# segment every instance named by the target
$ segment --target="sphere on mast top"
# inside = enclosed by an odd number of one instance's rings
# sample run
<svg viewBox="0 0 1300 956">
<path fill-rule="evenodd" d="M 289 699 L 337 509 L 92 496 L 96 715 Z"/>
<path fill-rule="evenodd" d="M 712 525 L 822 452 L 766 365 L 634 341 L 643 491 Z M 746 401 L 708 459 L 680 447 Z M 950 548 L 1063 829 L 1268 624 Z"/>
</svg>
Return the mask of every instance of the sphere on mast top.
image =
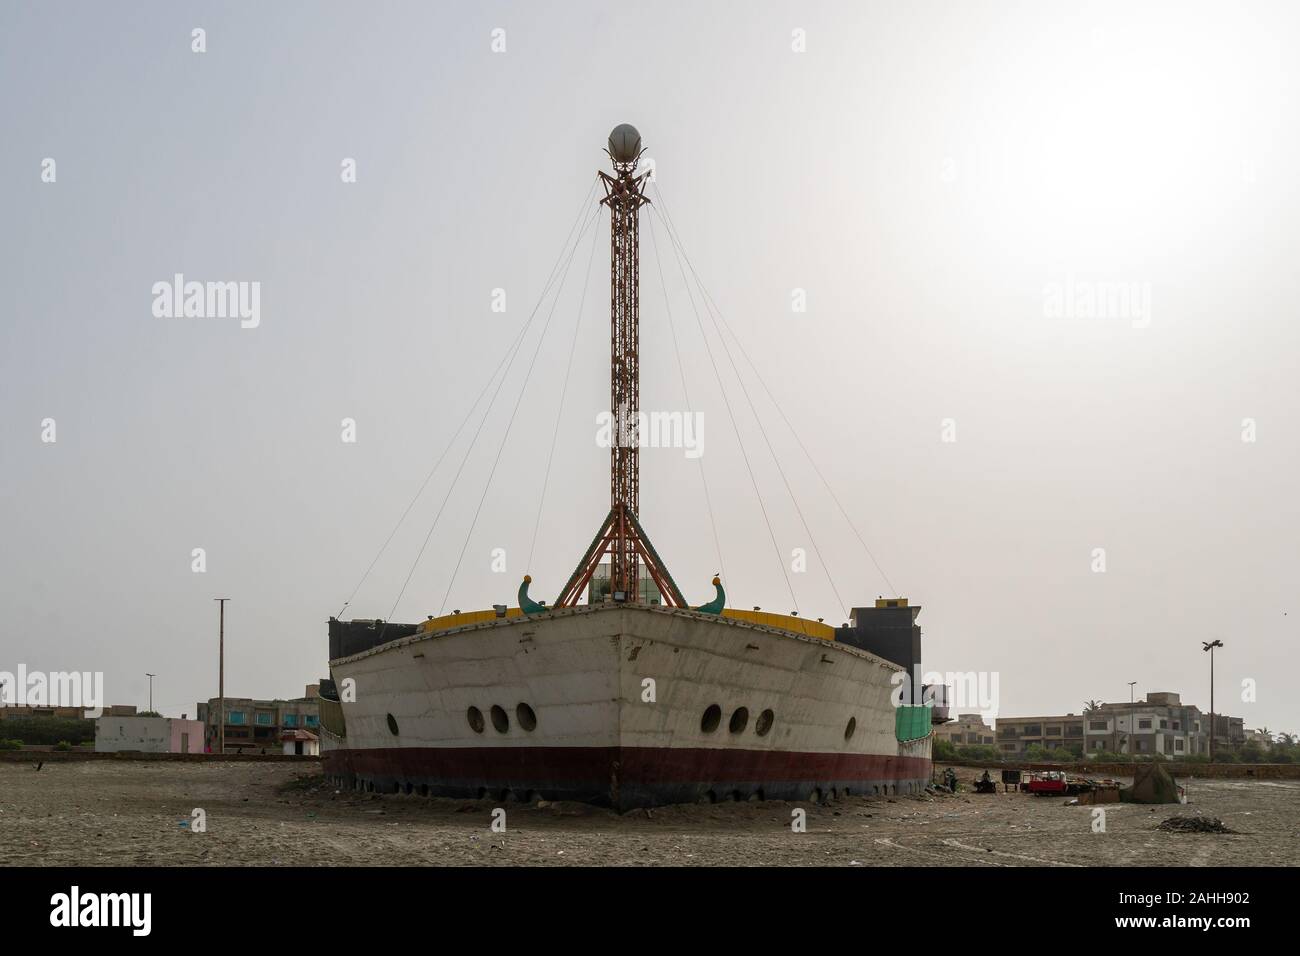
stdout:
<svg viewBox="0 0 1300 956">
<path fill-rule="evenodd" d="M 632 125 L 624 123 L 617 126 L 610 134 L 608 140 L 608 152 L 614 161 L 621 164 L 635 162 L 641 151 L 641 138 L 639 132 Z"/>
</svg>

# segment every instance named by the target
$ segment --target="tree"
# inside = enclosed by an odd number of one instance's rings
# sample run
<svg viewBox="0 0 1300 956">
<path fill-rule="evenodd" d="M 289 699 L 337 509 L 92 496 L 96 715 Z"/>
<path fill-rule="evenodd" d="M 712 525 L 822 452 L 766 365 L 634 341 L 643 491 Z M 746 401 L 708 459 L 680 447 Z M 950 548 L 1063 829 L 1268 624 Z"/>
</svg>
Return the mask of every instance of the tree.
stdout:
<svg viewBox="0 0 1300 956">
<path fill-rule="evenodd" d="M 1001 760 L 1001 753 L 992 745 L 971 744 L 957 747 L 956 751 L 957 757 L 963 760 L 978 762 L 991 762 Z"/>
<path fill-rule="evenodd" d="M 1038 762 L 1070 761 L 1074 759 L 1074 755 L 1064 747 L 1048 749 L 1038 743 L 1028 746 L 1024 753 L 1024 758 L 1029 761 Z"/>
<path fill-rule="evenodd" d="M 953 761 L 957 759 L 957 751 L 952 742 L 946 739 L 936 737 L 933 742 L 932 755 L 932 760 L 937 761 Z"/>
</svg>

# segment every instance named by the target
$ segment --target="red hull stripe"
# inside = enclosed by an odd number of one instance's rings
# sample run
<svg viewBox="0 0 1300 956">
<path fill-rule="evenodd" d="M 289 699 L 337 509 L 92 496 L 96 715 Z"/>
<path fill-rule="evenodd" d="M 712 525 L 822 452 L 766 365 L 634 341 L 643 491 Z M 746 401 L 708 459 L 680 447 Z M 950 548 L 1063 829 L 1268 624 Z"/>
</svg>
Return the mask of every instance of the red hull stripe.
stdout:
<svg viewBox="0 0 1300 956">
<path fill-rule="evenodd" d="M 475 748 L 396 748 L 326 751 L 323 755 L 328 772 L 466 782 L 530 780 L 575 783 L 608 783 L 612 767 L 623 784 L 708 783 L 727 781 L 762 783 L 871 780 L 929 780 L 932 762 L 926 758 L 889 755 L 765 751 L 740 749 L 670 748 L 479 747 Z"/>
</svg>

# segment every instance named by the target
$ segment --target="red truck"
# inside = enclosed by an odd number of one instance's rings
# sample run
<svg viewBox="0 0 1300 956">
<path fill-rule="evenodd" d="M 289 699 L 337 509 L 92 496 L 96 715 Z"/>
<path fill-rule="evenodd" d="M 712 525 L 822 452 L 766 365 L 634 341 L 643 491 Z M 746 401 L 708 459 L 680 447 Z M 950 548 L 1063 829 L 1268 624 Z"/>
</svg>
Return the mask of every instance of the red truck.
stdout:
<svg viewBox="0 0 1300 956">
<path fill-rule="evenodd" d="M 1030 793 L 1038 795 L 1063 795 L 1077 791 L 1070 786 L 1064 771 L 1035 771 L 1030 773 L 1027 781 L 1024 785 L 1024 789 Z"/>
</svg>

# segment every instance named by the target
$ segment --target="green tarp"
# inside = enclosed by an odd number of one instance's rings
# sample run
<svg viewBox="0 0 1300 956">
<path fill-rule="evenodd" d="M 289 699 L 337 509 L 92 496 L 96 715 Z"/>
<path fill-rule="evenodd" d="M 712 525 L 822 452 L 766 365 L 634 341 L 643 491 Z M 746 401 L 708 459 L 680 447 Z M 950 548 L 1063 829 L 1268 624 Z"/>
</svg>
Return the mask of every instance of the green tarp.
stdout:
<svg viewBox="0 0 1300 956">
<path fill-rule="evenodd" d="M 1124 802 L 1147 804 L 1179 803 L 1178 787 L 1174 779 L 1161 763 L 1141 763 L 1134 767 L 1134 784 L 1128 788 L 1121 788 L 1120 799 Z"/>
<path fill-rule="evenodd" d="M 923 738 L 929 735 L 931 731 L 931 707 L 927 705 L 904 705 L 896 707 L 896 738 L 900 741 L 909 741 Z"/>
</svg>

